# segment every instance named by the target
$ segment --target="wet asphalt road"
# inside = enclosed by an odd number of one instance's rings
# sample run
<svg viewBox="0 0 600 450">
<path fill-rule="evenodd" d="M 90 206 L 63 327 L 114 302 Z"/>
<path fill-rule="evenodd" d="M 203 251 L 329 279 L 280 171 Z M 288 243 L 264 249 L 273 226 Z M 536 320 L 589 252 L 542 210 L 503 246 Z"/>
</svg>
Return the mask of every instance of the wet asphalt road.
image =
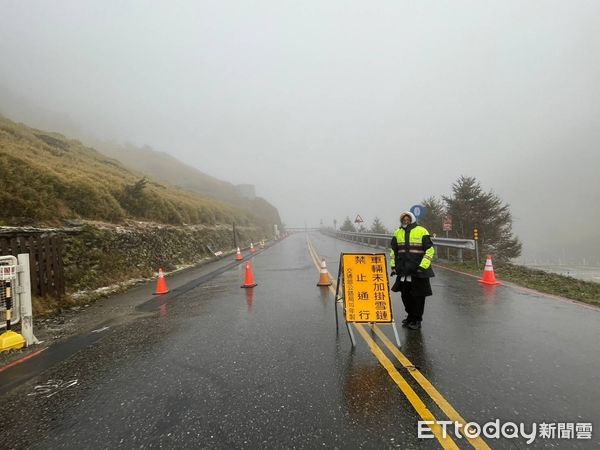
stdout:
<svg viewBox="0 0 600 450">
<path fill-rule="evenodd" d="M 417 413 L 360 336 L 354 352 L 344 328 L 336 335 L 332 293 L 315 285 L 319 275 L 308 253 L 305 235 L 297 233 L 252 259 L 257 288 L 242 290 L 243 266 L 238 266 L 196 286 L 152 300 L 140 307 L 140 319 L 107 329 L 87 347 L 3 395 L 0 417 L 4 445 L 19 448 L 257 448 L 332 448 L 440 448 L 436 439 L 417 440 Z M 600 427 L 600 350 L 600 311 L 503 287 L 486 290 L 472 278 L 438 270 L 433 282 L 434 296 L 427 300 L 422 331 L 400 330 L 403 353 L 467 421 L 482 423 L 495 419 L 525 423 L 590 422 Z M 314 233 L 309 236 L 319 254 L 325 256 L 334 277 L 340 251 L 367 251 L 371 250 Z M 533 447 L 599 448 L 599 431 L 594 429 L 593 440 L 537 440 Z M 447 418 L 397 361 L 394 364 L 439 421 Z M 525 440 L 485 440 L 491 448 L 526 448 Z M 394 297 L 394 313 L 399 321 L 403 315 L 400 299 Z M 463 440 L 454 440 L 462 448 L 472 448 Z"/>
</svg>

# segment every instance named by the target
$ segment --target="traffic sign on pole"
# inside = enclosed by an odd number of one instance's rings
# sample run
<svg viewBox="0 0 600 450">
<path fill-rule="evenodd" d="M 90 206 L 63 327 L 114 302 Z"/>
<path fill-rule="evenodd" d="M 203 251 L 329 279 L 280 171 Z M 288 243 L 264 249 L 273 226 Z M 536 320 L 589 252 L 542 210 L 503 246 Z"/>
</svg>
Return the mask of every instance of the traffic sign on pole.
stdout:
<svg viewBox="0 0 600 450">
<path fill-rule="evenodd" d="M 410 208 L 410 212 L 414 215 L 417 220 L 417 221 L 425 216 L 425 208 L 421 205 L 415 205 Z"/>
<path fill-rule="evenodd" d="M 444 231 L 452 231 L 452 217 L 450 216 L 444 216 L 442 220 L 443 230 Z"/>
</svg>

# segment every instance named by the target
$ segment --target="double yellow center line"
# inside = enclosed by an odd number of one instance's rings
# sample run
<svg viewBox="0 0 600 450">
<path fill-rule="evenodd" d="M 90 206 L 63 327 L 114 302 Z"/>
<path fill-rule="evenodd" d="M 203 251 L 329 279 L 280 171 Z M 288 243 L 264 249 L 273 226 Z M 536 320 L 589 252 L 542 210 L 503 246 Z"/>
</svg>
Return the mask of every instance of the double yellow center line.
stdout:
<svg viewBox="0 0 600 450">
<path fill-rule="evenodd" d="M 362 337 L 371 351 L 403 393 L 416 411 L 423 420 L 435 422 L 430 427 L 432 432 L 444 449 L 459 449 L 448 433 L 444 436 L 442 429 L 431 412 L 375 341 L 367 332 L 362 324 L 353 323 L 354 326 Z M 375 333 L 392 354 L 451 421 L 460 423 L 463 427 L 467 423 L 442 395 L 409 360 L 387 337 L 377 325 L 372 325 Z M 307 236 L 307 244 L 310 255 L 316 267 L 320 270 L 319 255 Z M 491 449 L 480 437 L 474 438 L 465 437 L 475 449 Z M 333 285 L 328 287 L 335 296 L 337 288 Z"/>
</svg>

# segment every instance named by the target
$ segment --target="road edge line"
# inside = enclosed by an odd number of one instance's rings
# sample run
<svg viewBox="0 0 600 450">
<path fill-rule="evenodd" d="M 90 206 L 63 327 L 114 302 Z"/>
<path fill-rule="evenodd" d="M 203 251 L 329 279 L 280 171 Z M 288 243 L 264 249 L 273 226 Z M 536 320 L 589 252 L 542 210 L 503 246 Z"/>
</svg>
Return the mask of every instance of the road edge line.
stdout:
<svg viewBox="0 0 600 450">
<path fill-rule="evenodd" d="M 501 282 L 500 286 L 508 287 L 515 290 L 534 295 L 568 303 L 595 311 L 600 312 L 600 306 L 573 299 L 539 291 L 531 288 L 524 287 L 508 281 L 498 280 Z M 466 272 L 451 268 L 438 264 L 431 264 L 435 267 L 444 270 L 463 275 L 478 279 L 480 278 L 479 276 Z"/>
<path fill-rule="evenodd" d="M 1 367 L 0 368 L 0 373 L 1 373 L 9 369 L 25 362 L 37 356 L 49 348 L 45 347 L 21 358 L 5 365 Z"/>
</svg>

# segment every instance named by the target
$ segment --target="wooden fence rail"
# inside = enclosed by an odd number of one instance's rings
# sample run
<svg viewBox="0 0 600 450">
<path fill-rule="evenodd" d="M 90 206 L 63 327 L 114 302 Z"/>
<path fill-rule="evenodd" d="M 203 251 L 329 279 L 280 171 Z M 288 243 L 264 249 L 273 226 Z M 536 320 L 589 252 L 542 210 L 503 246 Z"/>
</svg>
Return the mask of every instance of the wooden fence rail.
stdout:
<svg viewBox="0 0 600 450">
<path fill-rule="evenodd" d="M 36 296 L 49 296 L 57 298 L 64 296 L 65 292 L 65 282 L 62 255 L 63 242 L 61 236 L 52 236 L 41 234 L 43 235 L 9 236 L 0 236 L 0 255 L 11 255 L 16 256 L 20 253 L 30 253 L 30 269 L 32 294 Z"/>
</svg>

